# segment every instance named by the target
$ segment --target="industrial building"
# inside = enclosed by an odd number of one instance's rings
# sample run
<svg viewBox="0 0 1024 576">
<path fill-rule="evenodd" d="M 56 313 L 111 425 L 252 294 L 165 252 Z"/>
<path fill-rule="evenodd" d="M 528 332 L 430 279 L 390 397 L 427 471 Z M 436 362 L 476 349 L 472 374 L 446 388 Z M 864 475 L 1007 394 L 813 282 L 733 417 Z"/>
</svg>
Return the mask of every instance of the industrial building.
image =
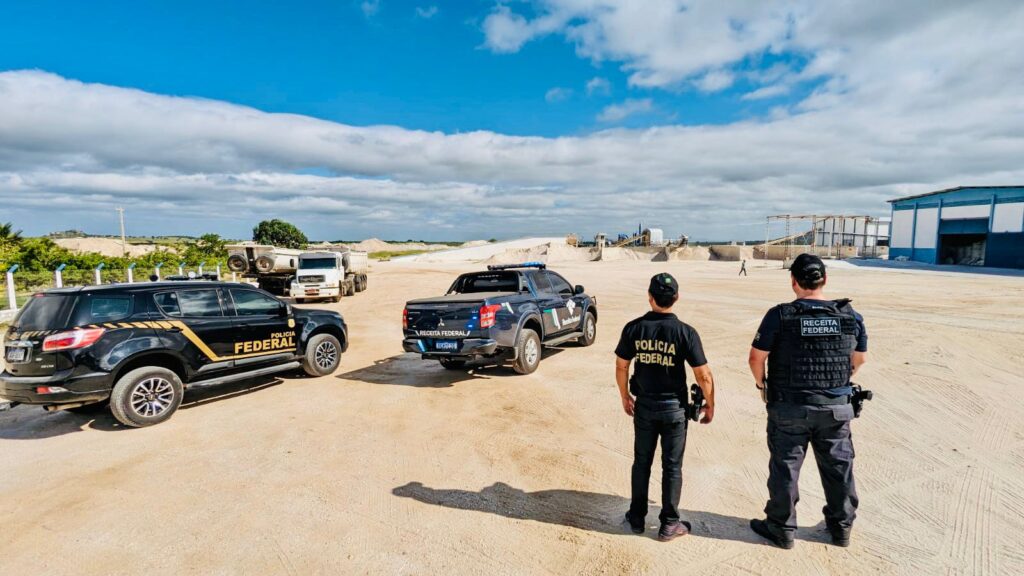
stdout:
<svg viewBox="0 0 1024 576">
<path fill-rule="evenodd" d="M 889 259 L 905 259 L 932 264 L 954 264 L 1014 268 L 1024 268 L 1024 186 L 974 186 L 953 188 L 891 200 L 892 218 Z"/>
<path fill-rule="evenodd" d="M 813 246 L 845 246 L 866 249 L 888 246 L 890 231 L 890 222 L 888 218 L 876 218 L 868 216 L 824 216 L 814 220 L 814 233 Z"/>
</svg>

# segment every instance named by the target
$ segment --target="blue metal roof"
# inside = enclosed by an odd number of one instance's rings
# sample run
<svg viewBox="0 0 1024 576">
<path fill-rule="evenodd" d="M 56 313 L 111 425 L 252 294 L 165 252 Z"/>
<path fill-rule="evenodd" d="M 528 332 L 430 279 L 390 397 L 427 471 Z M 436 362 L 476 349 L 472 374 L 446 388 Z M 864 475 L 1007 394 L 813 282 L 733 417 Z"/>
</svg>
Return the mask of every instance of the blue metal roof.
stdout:
<svg viewBox="0 0 1024 576">
<path fill-rule="evenodd" d="M 962 186 L 935 191 L 927 193 L 892 199 L 887 202 L 895 204 L 941 195 L 947 196 L 950 200 L 968 203 L 977 202 L 977 203 L 990 202 L 994 194 L 997 198 L 1011 196 L 1017 201 L 1024 200 L 1024 185 L 1020 186 Z"/>
</svg>

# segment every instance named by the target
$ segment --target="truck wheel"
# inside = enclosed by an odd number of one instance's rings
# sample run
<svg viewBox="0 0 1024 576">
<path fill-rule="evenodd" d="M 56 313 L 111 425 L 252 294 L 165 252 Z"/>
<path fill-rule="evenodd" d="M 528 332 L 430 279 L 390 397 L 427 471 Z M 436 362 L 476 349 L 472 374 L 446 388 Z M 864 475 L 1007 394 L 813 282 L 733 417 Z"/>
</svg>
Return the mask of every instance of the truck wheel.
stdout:
<svg viewBox="0 0 1024 576">
<path fill-rule="evenodd" d="M 367 275 L 364 274 L 360 276 L 361 280 L 362 290 L 366 291 L 368 287 L 368 279 Z"/>
<path fill-rule="evenodd" d="M 588 311 L 585 316 L 583 327 L 583 336 L 577 339 L 578 344 L 584 347 L 592 345 L 596 338 L 596 320 L 592 312 Z"/>
<path fill-rule="evenodd" d="M 354 281 L 350 280 L 346 280 L 344 284 L 344 296 L 355 296 L 355 286 Z"/>
<path fill-rule="evenodd" d="M 362 292 L 364 289 L 361 279 L 358 275 L 353 278 L 354 290 L 357 293 Z"/>
<path fill-rule="evenodd" d="M 333 336 L 329 334 L 317 334 L 311 338 L 307 344 L 302 364 L 303 369 L 309 376 L 324 376 L 333 373 L 340 364 L 341 348 L 339 341 Z"/>
<path fill-rule="evenodd" d="M 111 412 L 116 419 L 125 426 L 134 427 L 144 427 L 160 423 L 170 418 L 180 405 L 183 395 L 183 386 L 177 374 L 165 368 L 153 366 L 135 369 L 122 376 L 113 387 L 110 402 Z"/>
<path fill-rule="evenodd" d="M 450 358 L 440 358 L 439 361 L 442 367 L 449 370 L 459 370 L 464 369 L 467 363 L 466 360 Z"/>
<path fill-rule="evenodd" d="M 342 297 L 344 294 L 344 288 L 343 284 L 339 283 L 338 290 L 338 295 L 330 298 L 330 301 L 335 303 L 340 302 Z"/>
<path fill-rule="evenodd" d="M 519 374 L 530 374 L 536 370 L 540 362 L 542 350 L 540 338 L 534 330 L 525 328 L 521 331 L 517 347 L 517 356 L 512 368 Z"/>
</svg>

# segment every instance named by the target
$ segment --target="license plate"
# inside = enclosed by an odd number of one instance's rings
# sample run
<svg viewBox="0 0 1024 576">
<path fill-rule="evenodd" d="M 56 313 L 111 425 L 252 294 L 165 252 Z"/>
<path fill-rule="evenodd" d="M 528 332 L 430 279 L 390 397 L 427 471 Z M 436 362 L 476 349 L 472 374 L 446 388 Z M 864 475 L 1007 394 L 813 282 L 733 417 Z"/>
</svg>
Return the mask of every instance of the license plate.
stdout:
<svg viewBox="0 0 1024 576">
<path fill-rule="evenodd" d="M 13 363 L 24 362 L 28 356 L 28 348 L 22 347 L 8 347 L 6 351 L 6 360 Z"/>
<path fill-rule="evenodd" d="M 436 350 L 455 351 L 459 351 L 459 342 L 451 340 L 440 340 L 435 343 Z"/>
<path fill-rule="evenodd" d="M 305 292 L 306 295 L 317 295 L 319 294 L 319 290 L 315 289 L 307 289 Z"/>
</svg>

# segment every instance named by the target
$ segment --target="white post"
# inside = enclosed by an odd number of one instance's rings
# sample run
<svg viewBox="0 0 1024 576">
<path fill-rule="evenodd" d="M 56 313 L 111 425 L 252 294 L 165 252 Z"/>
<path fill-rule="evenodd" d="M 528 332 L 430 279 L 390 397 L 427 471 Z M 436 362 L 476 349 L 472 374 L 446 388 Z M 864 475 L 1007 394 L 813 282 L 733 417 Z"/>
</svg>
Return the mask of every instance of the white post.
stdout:
<svg viewBox="0 0 1024 576">
<path fill-rule="evenodd" d="M 127 269 L 127 282 L 129 283 L 133 283 L 134 281 L 133 274 L 133 270 L 136 264 L 132 262 Z"/>
<path fill-rule="evenodd" d="M 205 264 L 205 261 L 199 262 L 197 276 L 201 277 L 203 273 L 203 269 Z"/>
<path fill-rule="evenodd" d="M 222 280 L 221 279 L 221 266 L 218 264 L 216 267 L 216 276 L 218 281 Z"/>
<path fill-rule="evenodd" d="M 184 270 L 183 265 L 184 267 L 184 262 L 180 262 L 178 266 L 178 272 L 179 276 L 183 276 L 184 274 Z"/>
<path fill-rule="evenodd" d="M 155 264 L 154 272 L 158 281 L 160 280 L 160 270 L 163 264 L 162 262 Z"/>
<path fill-rule="evenodd" d="M 101 271 L 105 264 L 101 263 L 94 269 L 94 277 L 96 285 L 102 285 Z"/>
<path fill-rule="evenodd" d="M 62 271 L 66 266 L 66 264 L 62 263 L 55 270 L 55 287 L 59 288 L 63 287 Z"/>
<path fill-rule="evenodd" d="M 232 282 L 238 283 L 237 282 L 237 273 L 233 271 L 232 272 Z"/>
<path fill-rule="evenodd" d="M 6 276 L 7 294 L 9 302 L 9 308 L 15 312 L 17 309 L 16 293 L 14 285 L 14 272 L 18 269 L 19 265 L 14 263 L 7 271 Z"/>
</svg>

